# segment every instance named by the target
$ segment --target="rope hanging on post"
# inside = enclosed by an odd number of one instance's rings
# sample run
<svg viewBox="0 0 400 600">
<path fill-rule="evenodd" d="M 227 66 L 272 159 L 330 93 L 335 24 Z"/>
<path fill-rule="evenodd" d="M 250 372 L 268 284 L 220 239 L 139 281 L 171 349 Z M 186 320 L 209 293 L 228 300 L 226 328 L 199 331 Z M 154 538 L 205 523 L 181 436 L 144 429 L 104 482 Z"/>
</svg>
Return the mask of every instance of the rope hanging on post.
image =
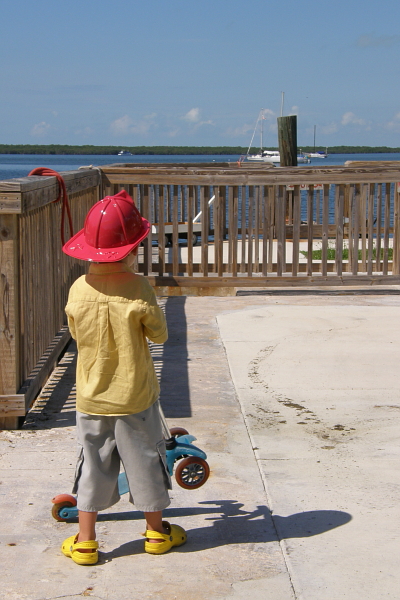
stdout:
<svg viewBox="0 0 400 600">
<path fill-rule="evenodd" d="M 62 201 L 61 228 L 61 235 L 62 245 L 64 246 L 65 242 L 64 233 L 65 213 L 67 213 L 70 233 L 70 237 L 74 236 L 73 235 L 73 228 L 72 219 L 65 183 L 63 177 L 57 172 L 51 169 L 44 167 L 40 167 L 31 171 L 28 176 L 52 176 L 56 177 L 59 185 L 59 194 L 57 198 L 54 202 Z"/>
</svg>

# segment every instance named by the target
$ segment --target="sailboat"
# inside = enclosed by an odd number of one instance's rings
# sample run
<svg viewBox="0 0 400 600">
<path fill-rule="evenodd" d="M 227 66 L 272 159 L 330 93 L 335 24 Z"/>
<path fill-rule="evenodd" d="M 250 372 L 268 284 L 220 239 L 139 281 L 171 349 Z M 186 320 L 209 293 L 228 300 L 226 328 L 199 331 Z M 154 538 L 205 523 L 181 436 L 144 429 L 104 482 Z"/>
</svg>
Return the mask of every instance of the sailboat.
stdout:
<svg viewBox="0 0 400 600">
<path fill-rule="evenodd" d="M 262 162 L 266 163 L 280 165 L 280 154 L 278 150 L 263 150 L 263 122 L 265 119 L 264 113 L 264 109 L 261 109 L 257 119 L 249 147 L 246 154 L 245 159 L 252 162 Z M 254 155 L 249 154 L 259 123 L 260 123 L 260 152 Z M 297 156 L 297 163 L 309 163 L 310 159 L 305 155 L 301 153 L 301 154 Z"/>
<path fill-rule="evenodd" d="M 328 156 L 327 149 L 327 147 L 324 153 L 324 151 L 316 151 L 316 125 L 314 125 L 314 151 L 310 153 L 307 153 L 307 156 L 311 158 L 325 158 Z"/>
</svg>

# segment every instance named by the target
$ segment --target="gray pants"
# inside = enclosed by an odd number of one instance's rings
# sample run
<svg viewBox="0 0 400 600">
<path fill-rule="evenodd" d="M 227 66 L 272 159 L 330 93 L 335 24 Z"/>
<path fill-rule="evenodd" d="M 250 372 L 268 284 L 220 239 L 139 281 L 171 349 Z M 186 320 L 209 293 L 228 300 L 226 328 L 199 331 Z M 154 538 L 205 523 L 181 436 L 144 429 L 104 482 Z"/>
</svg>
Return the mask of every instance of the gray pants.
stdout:
<svg viewBox="0 0 400 600">
<path fill-rule="evenodd" d="M 157 402 L 141 413 L 124 416 L 92 415 L 77 412 L 78 459 L 73 493 L 77 493 L 77 506 L 80 511 L 95 512 L 104 510 L 118 502 L 120 498 L 117 482 L 121 461 L 127 477 L 130 493 L 130 500 L 138 510 L 145 512 L 154 512 L 165 509 L 170 503 L 168 491 L 172 486 L 166 463 L 166 453 L 161 424 L 158 403 Z"/>
</svg>

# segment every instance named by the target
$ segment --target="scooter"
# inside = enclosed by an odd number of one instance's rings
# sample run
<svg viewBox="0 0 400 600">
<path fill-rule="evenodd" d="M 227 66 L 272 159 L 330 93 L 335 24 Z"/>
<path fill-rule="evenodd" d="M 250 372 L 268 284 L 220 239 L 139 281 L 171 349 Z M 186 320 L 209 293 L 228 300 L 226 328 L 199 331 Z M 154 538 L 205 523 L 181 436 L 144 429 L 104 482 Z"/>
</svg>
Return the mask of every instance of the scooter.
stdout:
<svg viewBox="0 0 400 600">
<path fill-rule="evenodd" d="M 194 436 L 189 434 L 184 428 L 176 427 L 169 429 L 160 406 L 160 414 L 164 436 L 166 443 L 166 454 L 167 468 L 172 477 L 175 463 L 178 463 L 175 469 L 175 478 L 177 482 L 182 488 L 190 490 L 196 489 L 204 485 L 208 478 L 210 473 L 210 469 L 206 460 L 207 456 L 205 452 L 193 445 L 192 442 L 196 440 Z M 66 521 L 78 517 L 77 501 L 74 496 L 67 494 L 58 494 L 52 500 L 53 505 L 51 513 L 53 517 L 58 521 Z M 121 472 L 118 478 L 118 487 L 120 495 L 130 492 L 125 472 Z"/>
</svg>

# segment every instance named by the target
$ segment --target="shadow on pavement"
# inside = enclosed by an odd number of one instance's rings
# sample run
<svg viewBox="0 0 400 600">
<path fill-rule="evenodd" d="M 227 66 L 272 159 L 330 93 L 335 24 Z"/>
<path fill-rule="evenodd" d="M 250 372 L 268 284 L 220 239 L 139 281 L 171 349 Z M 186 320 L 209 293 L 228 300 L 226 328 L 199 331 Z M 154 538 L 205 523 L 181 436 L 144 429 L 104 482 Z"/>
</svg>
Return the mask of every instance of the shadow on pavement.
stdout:
<svg viewBox="0 0 400 600">
<path fill-rule="evenodd" d="M 350 514 L 342 511 L 328 510 L 318 510 L 295 514 L 285 517 L 271 514 L 267 506 L 258 506 L 256 510 L 249 512 L 242 509 L 243 504 L 230 500 L 214 502 L 202 502 L 194 508 L 168 509 L 164 510 L 164 517 L 168 520 L 175 517 L 184 517 L 196 515 L 211 515 L 206 517 L 206 521 L 213 521 L 212 526 L 208 525 L 199 528 L 188 530 L 188 541 L 186 545 L 175 551 L 186 552 L 195 552 L 231 544 L 250 544 L 276 542 L 284 539 L 310 537 L 324 533 L 348 523 L 352 518 Z M 120 557 L 143 553 L 143 539 L 128 542 L 109 552 L 102 553 L 101 562 L 107 562 Z M 133 511 L 127 513 L 100 515 L 99 520 L 121 519 L 128 520 L 144 519 L 142 513 Z"/>
<path fill-rule="evenodd" d="M 168 341 L 162 346 L 162 366 L 160 374 L 160 380 L 161 392 L 160 399 L 162 408 L 166 418 L 183 418 L 190 417 L 192 413 L 191 408 L 188 369 L 187 324 L 185 310 L 185 304 L 186 298 L 182 296 L 176 297 L 168 297 L 165 304 L 165 312 L 167 320 L 169 335 Z"/>
</svg>

